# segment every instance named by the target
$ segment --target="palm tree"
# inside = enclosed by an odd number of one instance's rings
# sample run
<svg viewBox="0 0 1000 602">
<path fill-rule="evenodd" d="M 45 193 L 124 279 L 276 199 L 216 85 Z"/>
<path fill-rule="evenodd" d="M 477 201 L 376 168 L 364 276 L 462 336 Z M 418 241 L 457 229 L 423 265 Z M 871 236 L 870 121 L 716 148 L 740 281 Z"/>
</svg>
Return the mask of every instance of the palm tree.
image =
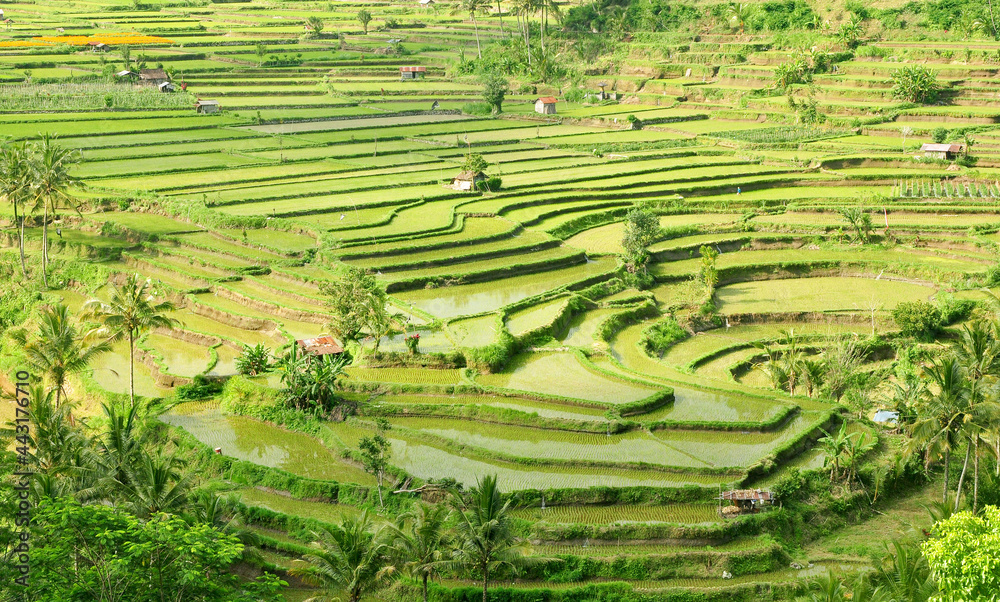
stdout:
<svg viewBox="0 0 1000 602">
<path fill-rule="evenodd" d="M 910 602 L 927 602 L 937 590 L 936 583 L 932 578 L 926 559 L 921 553 L 918 546 L 894 540 L 891 547 L 885 544 L 887 554 L 880 560 L 875 563 L 875 570 L 870 579 L 885 592 L 889 599 Z"/>
<path fill-rule="evenodd" d="M 38 373 L 45 375 L 51 383 L 56 393 L 55 406 L 59 407 L 62 397 L 66 394 L 65 387 L 68 377 L 86 369 L 95 357 L 110 350 L 108 342 L 88 343 L 93 331 L 81 332 L 72 324 L 66 305 L 58 304 L 54 306 L 46 306 L 42 308 L 35 335 L 30 338 L 25 330 L 11 331 L 11 338 L 23 348 L 28 364 Z"/>
<path fill-rule="evenodd" d="M 846 452 L 850 443 L 849 436 L 846 431 L 847 424 L 846 421 L 841 423 L 841 427 L 835 436 L 823 430 L 825 436 L 817 440 L 817 444 L 816 449 L 820 450 L 826 457 L 824 461 L 824 466 L 829 466 L 831 470 L 830 475 L 831 481 L 836 481 L 839 477 L 841 465 L 845 457 Z"/>
<path fill-rule="evenodd" d="M 959 434 L 963 427 L 965 414 L 968 410 L 969 390 L 964 371 L 960 363 L 954 357 L 947 357 L 923 369 L 932 386 L 926 389 L 925 400 L 916 420 L 910 429 L 911 439 L 911 452 L 918 448 L 925 450 L 925 463 L 929 463 L 931 457 L 943 455 L 944 461 L 944 481 L 942 499 L 947 501 L 949 486 L 951 452 L 958 444 Z"/>
<path fill-rule="evenodd" d="M 42 242 L 43 284 L 47 289 L 48 242 L 47 236 L 50 211 L 55 216 L 60 208 L 68 208 L 78 212 L 78 204 L 67 191 L 77 183 L 69 173 L 70 168 L 80 161 L 78 154 L 75 150 L 66 149 L 56 144 L 54 135 L 44 134 L 36 148 L 34 160 L 30 162 L 33 184 L 34 212 L 41 208 L 43 215 L 43 238 Z"/>
<path fill-rule="evenodd" d="M 141 449 L 136 460 L 124 466 L 125 482 L 116 483 L 118 495 L 132 513 L 141 518 L 147 518 L 159 512 L 176 513 L 187 505 L 187 494 L 192 478 L 192 474 L 182 474 L 179 469 L 184 463 L 174 456 L 155 456 Z"/>
<path fill-rule="evenodd" d="M 806 388 L 807 396 L 811 398 L 814 394 L 818 392 L 823 383 L 825 371 L 824 362 L 813 360 L 804 360 L 802 363 L 802 374 Z"/>
<path fill-rule="evenodd" d="M 76 460 L 90 448 L 89 440 L 82 430 L 73 426 L 71 413 L 74 407 L 72 402 L 57 404 L 54 399 L 56 391 L 37 385 L 29 390 L 30 410 L 32 425 L 29 448 L 32 452 L 32 458 L 39 472 L 55 477 L 67 474 L 74 477 L 81 463 Z"/>
<path fill-rule="evenodd" d="M 970 325 L 963 326 L 961 335 L 954 348 L 956 359 L 963 367 L 969 382 L 969 396 L 970 410 L 966 416 L 963 430 L 968 438 L 974 464 L 973 513 L 977 512 L 978 506 L 980 444 L 984 434 L 993 429 L 1000 418 L 1000 407 L 994 394 L 985 390 L 984 380 L 989 377 L 995 377 L 1000 366 L 1000 348 L 995 339 L 996 325 L 989 326 L 981 319 Z M 969 455 L 968 449 L 960 483 L 967 470 Z"/>
<path fill-rule="evenodd" d="M 359 602 L 364 594 L 382 585 L 393 572 L 393 567 L 389 564 L 390 552 L 384 530 L 375 528 L 367 510 L 364 510 L 358 518 L 344 518 L 340 527 L 330 526 L 315 534 L 319 540 L 314 543 L 316 552 L 302 556 L 304 564 L 293 567 L 291 573 L 325 589 L 328 593 L 341 592 L 346 593 L 348 602 Z M 331 594 L 325 599 L 333 599 Z"/>
<path fill-rule="evenodd" d="M 550 13 L 556 17 L 557 21 L 561 20 L 561 10 L 559 4 L 554 0 L 537 0 L 536 7 L 542 12 L 542 24 L 540 30 L 540 40 L 542 56 L 545 54 L 545 35 L 548 25 L 548 17 Z"/>
<path fill-rule="evenodd" d="M 429 506 L 421 504 L 419 510 L 400 516 L 397 524 L 389 527 L 394 539 L 393 548 L 400 568 L 414 578 L 421 580 L 424 602 L 428 601 L 428 581 L 436 572 L 444 557 L 444 552 L 450 542 L 446 523 L 449 515 L 447 508 L 443 506 Z"/>
<path fill-rule="evenodd" d="M 877 439 L 864 432 L 856 432 L 848 436 L 847 441 L 847 445 L 844 451 L 844 467 L 847 472 L 847 483 L 849 486 L 857 474 L 857 468 L 860 463 L 861 459 L 877 445 Z"/>
<path fill-rule="evenodd" d="M 808 583 L 808 587 L 810 594 L 810 602 L 846 602 L 848 590 L 844 585 L 840 578 L 833 575 L 832 571 L 828 570 L 827 574 L 818 576 Z"/>
<path fill-rule="evenodd" d="M 97 448 L 101 450 L 97 458 L 95 471 L 99 476 L 98 482 L 85 495 L 96 498 L 113 499 L 117 497 L 119 490 L 128 483 L 133 465 L 139 462 L 143 455 L 145 445 L 149 439 L 149 431 L 146 427 L 146 417 L 141 404 L 133 404 L 128 408 L 123 409 L 113 404 L 102 403 L 104 427 L 96 442 Z"/>
<path fill-rule="evenodd" d="M 453 553 L 453 560 L 447 565 L 476 574 L 482 579 L 483 591 L 482 602 L 487 602 L 490 577 L 500 570 L 506 568 L 514 570 L 525 563 L 523 542 L 513 531 L 510 501 L 504 502 L 497 484 L 497 476 L 484 476 L 464 499 L 457 491 L 452 492 L 452 507 L 458 517 L 456 528 L 457 547 Z"/>
<path fill-rule="evenodd" d="M 727 21 L 734 26 L 739 26 L 740 34 L 743 35 L 746 22 L 754 12 L 754 5 L 741 2 L 729 4 L 726 9 Z"/>
<path fill-rule="evenodd" d="M 477 22 L 476 15 L 487 10 L 490 4 L 490 0 L 461 0 L 453 7 L 453 14 L 463 13 L 467 13 L 470 17 L 474 25 L 477 44 L 478 58 L 482 59 L 482 54 Z"/>
<path fill-rule="evenodd" d="M 172 328 L 179 322 L 163 314 L 175 310 L 174 304 L 168 301 L 156 302 L 150 288 L 150 281 L 133 274 L 128 277 L 122 285 L 115 286 L 109 302 L 105 303 L 98 300 L 89 301 L 84 307 L 84 319 L 92 319 L 102 325 L 102 333 L 110 343 L 127 339 L 129 347 L 129 400 L 135 405 L 134 384 L 134 360 L 135 342 L 142 334 L 157 328 Z"/>
<path fill-rule="evenodd" d="M 5 146 L 0 152 L 0 195 L 12 204 L 14 215 L 14 222 L 19 230 L 19 248 L 22 276 L 27 277 L 24 248 L 24 227 L 26 206 L 32 195 L 31 187 L 32 181 L 28 148 L 22 143 Z"/>
</svg>

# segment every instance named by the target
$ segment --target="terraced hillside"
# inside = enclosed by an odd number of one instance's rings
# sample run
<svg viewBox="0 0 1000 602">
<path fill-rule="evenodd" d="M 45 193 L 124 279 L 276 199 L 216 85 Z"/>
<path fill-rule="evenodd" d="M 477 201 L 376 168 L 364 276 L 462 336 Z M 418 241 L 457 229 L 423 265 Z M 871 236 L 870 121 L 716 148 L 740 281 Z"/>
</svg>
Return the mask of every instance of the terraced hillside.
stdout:
<svg viewBox="0 0 1000 602">
<path fill-rule="evenodd" d="M 44 298 L 76 310 L 128 274 L 141 274 L 174 304 L 178 326 L 141 337 L 134 386 L 141 397 L 167 397 L 194 381 L 229 381 L 215 401 L 178 405 L 162 418 L 205 465 L 204 478 L 237 492 L 263 538 L 267 568 L 286 569 L 308 541 L 301 524 L 333 523 L 373 500 L 375 480 L 357 461 L 361 438 L 384 432 L 391 444 L 390 493 L 405 501 L 442 483 L 472 486 L 481 475 L 496 473 L 541 564 L 507 586 L 542 592 L 622 579 L 635 591 L 667 595 L 679 589 L 754 599 L 792 597 L 821 566 L 798 570 L 774 534 L 789 528 L 787 509 L 724 520 L 715 501 L 721 489 L 774 487 L 789 476 L 825 467 L 815 441 L 851 416 L 851 429 L 881 439 L 878 458 L 899 443 L 868 420 L 889 399 L 889 377 L 863 398 L 819 392 L 834 376 L 776 378 L 775 359 L 790 349 L 817 363 L 854 348 L 860 373 L 883 374 L 900 352 L 892 310 L 902 303 L 930 302 L 946 310 L 983 297 L 980 287 L 996 285 L 1000 149 L 998 41 L 939 36 L 916 43 L 874 38 L 850 51 L 832 36 L 823 37 L 802 80 L 777 88 L 781 69 L 800 55 L 777 36 L 733 32 L 636 34 L 622 41 L 616 57 L 580 67 L 572 84 L 516 77 L 499 116 L 481 110 L 483 84 L 468 66 L 477 49 L 508 38 L 496 11 L 466 21 L 443 6 L 348 3 L 118 3 L 4 3 L 10 23 L 0 34 L 0 124 L 14 143 L 52 134 L 82 159 L 71 169 L 82 211 L 60 210 L 50 255 L 66 276 Z M 281 356 L 295 341 L 331 332 L 328 284 L 339 281 L 348 266 L 369 270 L 387 293 L 393 328 L 347 345 L 354 359 L 337 384 L 358 411 L 344 421 L 281 415 L 280 375 L 238 376 L 237 360 L 245 346 L 261 344 Z M 78 384 L 92 395 L 128 393 L 128 346 L 118 343 Z M 660 226 L 638 277 L 622 253 L 627 214 L 637 208 L 656 214 Z M 894 98 L 892 73 L 912 63 L 933 72 L 946 104 L 919 104 Z M 450 186 L 472 154 L 482 155 L 499 189 L 468 192 Z M 164 95 L 113 75 L 143 65 L 165 69 L 178 90 Z M 12 276 L 19 262 L 13 204 L 5 203 L 2 257 Z M 958 162 L 925 157 L 920 147 L 933 138 L 967 145 Z M 42 251 L 39 216 L 23 232 L 29 257 Z M 556 95 L 556 115 L 534 113 L 537 97 Z M 196 114 L 198 100 L 219 100 L 219 114 Z M 423 79 L 400 80 L 400 67 L 426 67 Z M 310 16 L 326 22 L 320 36 L 303 30 Z M 664 344 L 656 333 L 664 323 L 681 330 Z M 365 32 L 354 16 L 363 6 L 374 17 Z M 419 354 L 409 354 L 406 338 L 419 334 Z M 446 579 L 439 587 L 457 591 L 469 583 Z M 92 51 L 86 41 L 108 41 L 108 52 Z M 582 568 L 559 572 L 553 557 Z M 100 278 L 72 276 L 84 264 Z M 584 100 L 602 90 L 617 100 Z M 717 276 L 705 282 L 706 260 Z"/>
</svg>

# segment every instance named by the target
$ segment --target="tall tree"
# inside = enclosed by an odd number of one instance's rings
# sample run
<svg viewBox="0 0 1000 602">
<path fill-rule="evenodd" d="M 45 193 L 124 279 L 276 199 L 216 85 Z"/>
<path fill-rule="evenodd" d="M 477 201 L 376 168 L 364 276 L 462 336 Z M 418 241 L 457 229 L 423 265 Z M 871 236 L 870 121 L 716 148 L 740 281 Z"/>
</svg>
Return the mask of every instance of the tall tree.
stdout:
<svg viewBox="0 0 1000 602">
<path fill-rule="evenodd" d="M 514 533 L 509 500 L 504 503 L 495 475 L 482 477 L 464 499 L 459 492 L 453 492 L 451 504 L 458 517 L 456 528 L 456 548 L 453 554 L 453 560 L 446 565 L 477 575 L 482 581 L 483 590 L 482 601 L 487 602 L 490 579 L 501 569 L 516 569 L 524 563 L 524 542 Z"/>
<path fill-rule="evenodd" d="M 34 210 L 41 209 L 43 214 L 42 266 L 43 284 L 47 289 L 48 243 L 48 233 L 49 215 L 57 216 L 59 210 L 65 208 L 79 212 L 78 203 L 68 192 L 77 182 L 70 173 L 71 167 L 80 161 L 77 151 L 64 148 L 57 144 L 53 135 L 43 134 L 33 156 L 34 160 L 30 162 L 32 174 Z"/>
<path fill-rule="evenodd" d="M 648 247 L 658 236 L 660 229 L 659 219 L 652 211 L 637 207 L 632 209 L 626 214 L 622 244 L 623 252 L 630 271 L 635 272 L 641 270 L 645 273 L 648 257 Z"/>
<path fill-rule="evenodd" d="M 114 285 L 111 297 L 108 303 L 97 300 L 88 301 L 84 307 L 84 319 L 91 319 L 99 323 L 102 328 L 101 334 L 110 342 L 127 340 L 129 348 L 129 393 L 131 404 L 135 405 L 134 384 L 134 363 L 135 343 L 141 335 L 157 328 L 171 329 L 179 322 L 165 315 L 176 308 L 171 301 L 157 301 L 152 291 L 149 278 L 144 280 L 134 274 L 127 277 L 122 285 Z"/>
<path fill-rule="evenodd" d="M 478 58 L 482 59 L 482 52 L 480 38 L 478 28 L 477 15 L 487 10 L 490 4 L 490 0 L 460 0 L 453 8 L 453 14 L 463 13 L 468 14 L 474 24 L 477 46 Z"/>
<path fill-rule="evenodd" d="M 391 444 L 383 434 L 392 427 L 386 419 L 376 418 L 377 429 L 375 434 L 369 437 L 360 438 L 359 445 L 365 470 L 375 477 L 380 507 L 384 508 L 384 502 L 382 494 L 382 488 L 385 476 L 389 466 L 389 461 L 391 454 Z"/>
<path fill-rule="evenodd" d="M 330 308 L 332 316 L 330 327 L 334 334 L 344 342 L 359 340 L 365 331 L 370 333 L 387 320 L 387 295 L 377 281 L 374 274 L 365 270 L 349 266 L 339 279 L 321 286 L 321 291 L 328 296 L 327 304 Z"/>
<path fill-rule="evenodd" d="M 23 142 L 4 146 L 0 151 L 0 195 L 12 205 L 15 225 L 19 229 L 18 242 L 22 275 L 27 277 L 24 247 L 24 231 L 27 206 L 32 197 L 32 179 L 30 153 L 28 148 Z"/>
<path fill-rule="evenodd" d="M 984 320 L 978 320 L 971 325 L 964 325 L 960 337 L 953 348 L 957 361 L 963 366 L 969 385 L 969 412 L 966 416 L 963 429 L 970 446 L 974 466 L 973 477 L 973 512 L 977 511 L 978 505 L 980 445 L 984 434 L 993 429 L 1000 418 L 1000 406 L 997 402 L 995 392 L 987 383 L 987 379 L 993 380 L 1000 365 L 1000 346 L 994 337 L 996 329 L 990 327 Z M 967 452 L 963 477 L 968 466 L 969 455 Z"/>
<path fill-rule="evenodd" d="M 365 35 L 367 35 L 368 31 L 368 26 L 372 18 L 371 13 L 365 9 L 360 9 L 357 14 L 357 20 L 362 24 Z"/>
<path fill-rule="evenodd" d="M 418 509 L 400 516 L 396 524 L 390 526 L 393 539 L 393 547 L 396 563 L 404 572 L 421 581 L 424 602 L 428 602 L 428 580 L 436 574 L 450 541 L 449 533 L 447 528 L 448 510 L 444 505 L 431 506 L 420 504 Z"/>
<path fill-rule="evenodd" d="M 55 404 L 57 409 L 66 393 L 66 383 L 69 376 L 87 369 L 94 357 L 111 350 L 110 345 L 106 342 L 91 343 L 92 330 L 80 331 L 73 322 L 65 305 L 59 304 L 53 306 L 44 306 L 41 310 L 34 333 L 31 337 L 25 329 L 10 332 L 11 338 L 21 346 L 28 362 L 35 372 L 43 375 L 48 379 L 56 393 Z"/>
<path fill-rule="evenodd" d="M 358 518 L 344 518 L 341 526 L 330 526 L 315 534 L 319 540 L 314 543 L 315 551 L 302 557 L 304 562 L 292 568 L 291 573 L 325 589 L 329 594 L 344 593 L 348 602 L 359 602 L 364 594 L 368 593 L 382 585 L 395 573 L 391 563 L 391 553 L 385 530 L 376 528 L 366 509 Z"/>
<path fill-rule="evenodd" d="M 924 375 L 933 385 L 925 390 L 925 396 L 917 419 L 910 429 L 911 439 L 911 452 L 922 448 L 927 464 L 934 456 L 943 456 L 944 474 L 942 501 L 948 500 L 951 454 L 957 445 L 964 422 L 964 418 L 968 410 L 969 392 L 964 372 L 960 363 L 952 357 L 946 357 L 924 368 Z"/>
</svg>

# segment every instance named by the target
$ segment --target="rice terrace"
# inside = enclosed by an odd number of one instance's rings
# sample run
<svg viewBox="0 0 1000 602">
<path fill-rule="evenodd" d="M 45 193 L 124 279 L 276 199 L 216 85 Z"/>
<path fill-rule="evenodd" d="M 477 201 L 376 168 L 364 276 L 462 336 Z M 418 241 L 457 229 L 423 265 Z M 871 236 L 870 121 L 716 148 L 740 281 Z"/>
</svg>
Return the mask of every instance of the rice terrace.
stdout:
<svg viewBox="0 0 1000 602">
<path fill-rule="evenodd" d="M 1000 33 L 990 0 L 750 0 L 390 0 L 1 0 L 0 5 L 0 330 L 0 600 L 582 602 L 917 601 L 1000 600 L 1000 97 Z"/>
</svg>

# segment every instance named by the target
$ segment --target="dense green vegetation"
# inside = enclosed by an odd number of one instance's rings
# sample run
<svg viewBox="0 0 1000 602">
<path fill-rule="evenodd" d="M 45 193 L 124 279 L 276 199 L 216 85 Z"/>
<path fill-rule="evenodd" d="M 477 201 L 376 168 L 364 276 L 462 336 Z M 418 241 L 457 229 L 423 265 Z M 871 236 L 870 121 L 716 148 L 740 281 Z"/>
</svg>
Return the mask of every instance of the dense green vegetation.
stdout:
<svg viewBox="0 0 1000 602">
<path fill-rule="evenodd" d="M 30 434 L 12 422 L 0 466 L 0 550 L 13 561 L 20 536 L 14 514 L 19 456 L 37 472 L 27 492 L 33 508 L 31 597 L 8 588 L 16 563 L 3 562 L 0 596 L 14 599 L 299 600 L 323 594 L 350 600 L 955 600 L 987 597 L 997 581 L 989 557 L 997 521 L 998 329 L 1000 111 L 994 107 L 1000 43 L 990 4 L 947 0 L 888 5 L 792 0 L 749 3 L 690 1 L 335 3 L 57 3 L 6 3 L 0 41 L 0 353 L 5 393 L 14 395 L 18 370 L 29 371 Z M 718 494 L 728 489 L 770 490 L 777 504 L 744 514 Z M 337 339 L 316 357 L 305 341 L 323 335 Z M 17 420 L 17 405 L 4 400 L 0 419 Z M 217 100 L 221 111 L 201 114 L 198 101 Z M 963 148 L 923 152 L 930 141 Z"/>
</svg>

